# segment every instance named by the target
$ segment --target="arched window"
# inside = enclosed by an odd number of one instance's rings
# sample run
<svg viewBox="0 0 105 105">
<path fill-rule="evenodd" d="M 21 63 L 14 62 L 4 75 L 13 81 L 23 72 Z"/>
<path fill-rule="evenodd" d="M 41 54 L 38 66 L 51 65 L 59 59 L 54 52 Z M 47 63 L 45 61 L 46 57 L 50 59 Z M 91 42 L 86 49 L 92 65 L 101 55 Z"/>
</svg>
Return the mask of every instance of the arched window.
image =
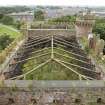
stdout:
<svg viewBox="0 0 105 105">
<path fill-rule="evenodd" d="M 102 98 L 98 98 L 97 101 L 97 103 L 102 103 Z"/>
<path fill-rule="evenodd" d="M 37 104 L 37 103 L 36 99 L 33 99 L 32 97 L 31 101 L 33 104 Z"/>
<path fill-rule="evenodd" d="M 8 100 L 8 104 L 12 104 L 15 103 L 15 102 L 13 98 L 9 98 Z"/>
<path fill-rule="evenodd" d="M 81 101 L 81 99 L 75 99 L 75 103 L 80 103 Z"/>
</svg>

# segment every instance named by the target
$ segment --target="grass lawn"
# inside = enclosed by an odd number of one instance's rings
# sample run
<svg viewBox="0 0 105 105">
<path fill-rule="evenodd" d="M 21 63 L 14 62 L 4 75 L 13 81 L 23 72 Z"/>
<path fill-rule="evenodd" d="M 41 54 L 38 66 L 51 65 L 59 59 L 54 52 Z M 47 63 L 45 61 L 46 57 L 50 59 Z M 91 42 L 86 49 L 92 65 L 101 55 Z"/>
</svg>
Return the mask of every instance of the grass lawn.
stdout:
<svg viewBox="0 0 105 105">
<path fill-rule="evenodd" d="M 11 38 L 16 38 L 21 35 L 19 31 L 10 26 L 8 26 L 0 24 L 0 35 L 4 34 L 5 33 L 9 35 L 10 35 Z"/>
</svg>

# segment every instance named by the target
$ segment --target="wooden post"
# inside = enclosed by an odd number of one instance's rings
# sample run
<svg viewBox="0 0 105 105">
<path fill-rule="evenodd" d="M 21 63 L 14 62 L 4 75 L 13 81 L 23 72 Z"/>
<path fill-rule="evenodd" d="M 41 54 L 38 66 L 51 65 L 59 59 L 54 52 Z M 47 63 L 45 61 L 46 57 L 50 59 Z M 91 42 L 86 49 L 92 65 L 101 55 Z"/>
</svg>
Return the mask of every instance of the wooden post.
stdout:
<svg viewBox="0 0 105 105">
<path fill-rule="evenodd" d="M 52 60 L 54 57 L 54 55 L 53 46 L 54 48 L 53 43 L 53 36 L 52 34 L 51 45 L 51 50 L 52 48 L 51 55 Z"/>
</svg>

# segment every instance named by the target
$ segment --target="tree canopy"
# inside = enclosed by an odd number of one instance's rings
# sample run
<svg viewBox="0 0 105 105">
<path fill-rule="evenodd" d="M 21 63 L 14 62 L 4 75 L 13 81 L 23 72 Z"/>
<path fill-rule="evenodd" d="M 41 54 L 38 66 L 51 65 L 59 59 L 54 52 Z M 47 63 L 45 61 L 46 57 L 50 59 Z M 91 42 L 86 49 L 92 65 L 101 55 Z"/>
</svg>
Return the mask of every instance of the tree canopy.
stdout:
<svg viewBox="0 0 105 105">
<path fill-rule="evenodd" d="M 13 25 L 14 23 L 14 19 L 12 17 L 8 16 L 3 16 L 0 20 L 0 22 L 6 25 Z"/>
<path fill-rule="evenodd" d="M 76 16 L 72 16 L 66 15 L 68 16 L 64 16 L 56 18 L 50 20 L 48 21 L 57 22 L 75 22 L 76 18 Z"/>
<path fill-rule="evenodd" d="M 40 20 L 44 20 L 44 12 L 40 10 L 38 10 L 34 12 L 34 18 L 35 20 L 39 20 L 40 22 Z"/>
<path fill-rule="evenodd" d="M 93 33 L 98 34 L 99 34 L 101 39 L 105 40 L 105 19 L 98 19 L 97 18 L 96 23 L 93 28 Z"/>
<path fill-rule="evenodd" d="M 31 9 L 31 8 L 24 6 L 14 6 L 10 7 L 0 7 L 0 14 L 7 14 L 15 12 L 21 12 L 30 11 Z"/>
<path fill-rule="evenodd" d="M 6 48 L 8 44 L 9 45 L 13 40 L 13 38 L 10 38 L 10 35 L 4 34 L 2 35 L 0 35 L 0 51 Z"/>
</svg>

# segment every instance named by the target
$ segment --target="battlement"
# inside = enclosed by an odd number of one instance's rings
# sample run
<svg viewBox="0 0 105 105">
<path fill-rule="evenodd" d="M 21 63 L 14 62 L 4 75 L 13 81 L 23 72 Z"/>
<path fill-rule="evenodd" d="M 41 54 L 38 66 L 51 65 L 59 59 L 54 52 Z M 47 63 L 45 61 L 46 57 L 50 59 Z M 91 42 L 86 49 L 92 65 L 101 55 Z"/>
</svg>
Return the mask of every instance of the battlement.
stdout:
<svg viewBox="0 0 105 105">
<path fill-rule="evenodd" d="M 93 26 L 93 22 L 85 21 L 76 21 L 76 25 L 78 26 L 82 26 L 91 27 Z"/>
</svg>

